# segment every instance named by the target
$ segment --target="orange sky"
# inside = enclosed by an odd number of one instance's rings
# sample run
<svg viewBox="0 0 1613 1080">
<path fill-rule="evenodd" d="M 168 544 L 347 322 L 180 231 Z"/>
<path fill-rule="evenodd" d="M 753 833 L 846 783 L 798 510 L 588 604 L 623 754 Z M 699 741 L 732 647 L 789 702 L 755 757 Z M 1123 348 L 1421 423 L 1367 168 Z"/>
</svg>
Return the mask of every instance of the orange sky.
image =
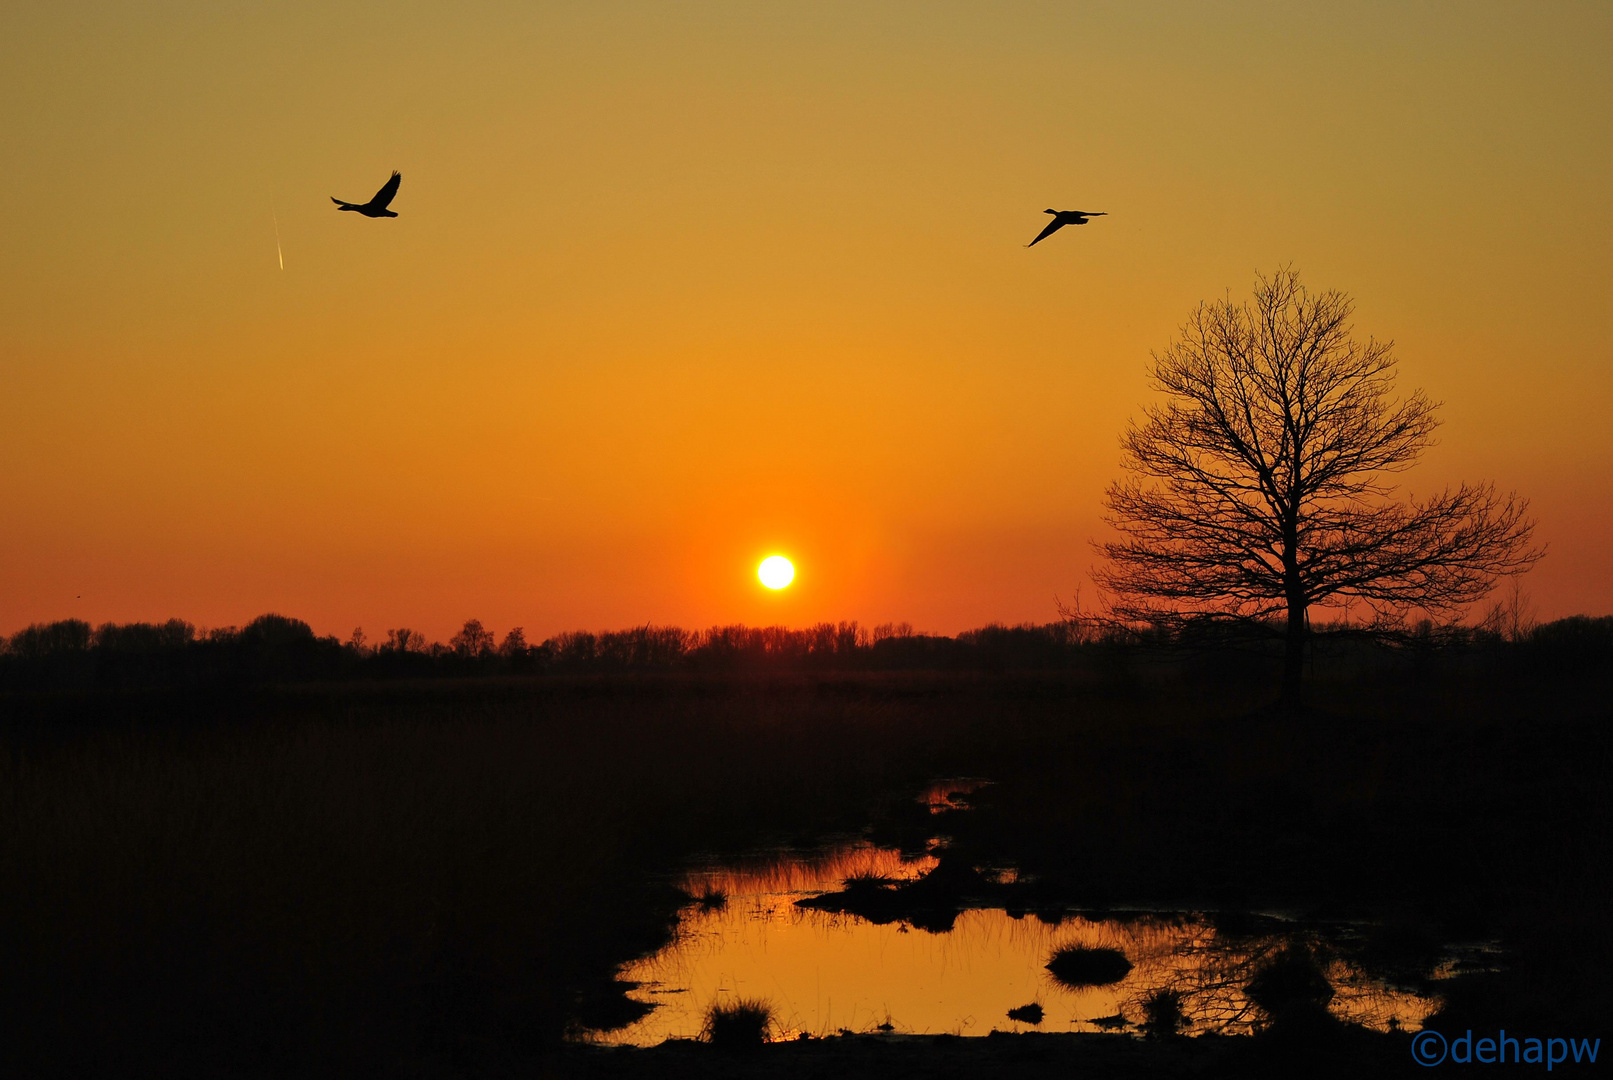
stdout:
<svg viewBox="0 0 1613 1080">
<path fill-rule="evenodd" d="M 443 638 L 468 616 L 529 635 L 646 623 L 893 621 L 947 633 L 993 620 L 1047 620 L 1085 578 L 1122 426 L 1147 398 L 1143 365 L 1200 299 L 1248 294 L 1256 272 L 1292 262 L 1311 286 L 1350 292 L 1361 331 L 1397 341 L 1402 380 L 1444 402 L 1441 443 L 1406 480 L 1413 492 L 1482 477 L 1530 496 L 1551 554 L 1526 581 L 1541 615 L 1613 611 L 1613 437 L 1602 415 L 1613 397 L 1613 9 L 1605 4 L 1293 5 L 806 3 L 358 5 L 11 4 L 0 20 L 0 633 L 54 617 L 240 623 L 268 609 L 303 617 L 325 634 L 408 625 Z M 405 175 L 394 221 L 337 213 L 327 197 L 365 200 L 395 167 Z M 1106 210 L 1112 215 L 1026 250 L 1050 206 Z M 756 585 L 755 562 L 777 550 L 797 561 L 797 584 L 775 595 Z"/>
</svg>

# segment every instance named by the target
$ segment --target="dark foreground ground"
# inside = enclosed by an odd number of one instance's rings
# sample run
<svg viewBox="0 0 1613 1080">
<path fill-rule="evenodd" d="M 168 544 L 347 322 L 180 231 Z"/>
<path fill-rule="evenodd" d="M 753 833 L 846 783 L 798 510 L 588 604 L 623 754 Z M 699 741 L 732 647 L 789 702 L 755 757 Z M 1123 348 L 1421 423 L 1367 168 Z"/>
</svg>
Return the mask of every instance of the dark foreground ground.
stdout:
<svg viewBox="0 0 1613 1080">
<path fill-rule="evenodd" d="M 0 1043 L 11 1075 L 324 1076 L 960 1076 L 1375 1075 L 1409 1062 L 1409 1037 L 1306 1027 L 1251 1039 L 1132 1040 L 1108 1036 L 823 1039 L 735 1053 L 688 1043 L 641 1051 L 567 1045 L 566 1032 L 624 1017 L 615 966 L 662 944 L 684 899 L 659 881 L 690 857 L 868 827 L 901 837 L 916 786 L 932 776 L 977 775 L 997 781 L 955 828 L 958 859 L 1020 866 L 1051 902 L 1096 907 L 1133 903 L 1227 911 L 1269 908 L 1381 920 L 1384 961 L 1424 975 L 1443 940 L 1497 938 L 1507 947 L 1506 970 L 1459 979 L 1433 1026 L 1601 1036 L 1610 1014 L 1610 681 L 1598 671 L 1557 674 L 1429 665 L 1316 685 L 1302 715 L 1272 708 L 1260 683 L 1212 678 L 1039 675 L 664 676 L 338 685 L 4 698 L 0 832 Z"/>
<path fill-rule="evenodd" d="M 1288 1040 L 1213 1037 L 1146 1042 L 1123 1035 L 1003 1033 L 985 1037 L 860 1035 L 768 1045 L 749 1052 L 727 1052 L 696 1042 L 677 1042 L 646 1050 L 573 1048 L 550 1059 L 541 1070 L 553 1076 L 632 1078 L 658 1076 L 728 1078 L 763 1076 L 800 1080 L 817 1077 L 958 1080 L 966 1078 L 1173 1077 L 1343 1077 L 1396 1075 L 1425 1071 L 1411 1062 L 1403 1040 L 1340 1030 L 1321 1037 Z"/>
</svg>

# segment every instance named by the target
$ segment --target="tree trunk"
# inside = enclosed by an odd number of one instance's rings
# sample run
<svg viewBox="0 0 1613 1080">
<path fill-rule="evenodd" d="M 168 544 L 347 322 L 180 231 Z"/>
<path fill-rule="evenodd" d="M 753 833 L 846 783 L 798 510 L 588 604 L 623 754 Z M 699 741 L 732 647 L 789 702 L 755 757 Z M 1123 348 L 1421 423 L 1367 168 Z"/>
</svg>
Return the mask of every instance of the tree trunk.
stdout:
<svg viewBox="0 0 1613 1080">
<path fill-rule="evenodd" d="M 1285 645 L 1283 687 L 1282 695 L 1284 704 L 1291 710 L 1297 710 L 1303 704 L 1303 669 L 1307 627 L 1305 602 L 1291 598 L 1289 602 Z"/>
<path fill-rule="evenodd" d="M 1289 515 L 1283 524 L 1283 559 L 1287 614 L 1282 695 L 1284 705 L 1291 711 L 1297 711 L 1302 706 L 1304 653 L 1308 626 L 1306 617 L 1308 604 L 1299 568 L 1298 547 L 1298 524 L 1296 515 Z"/>
</svg>

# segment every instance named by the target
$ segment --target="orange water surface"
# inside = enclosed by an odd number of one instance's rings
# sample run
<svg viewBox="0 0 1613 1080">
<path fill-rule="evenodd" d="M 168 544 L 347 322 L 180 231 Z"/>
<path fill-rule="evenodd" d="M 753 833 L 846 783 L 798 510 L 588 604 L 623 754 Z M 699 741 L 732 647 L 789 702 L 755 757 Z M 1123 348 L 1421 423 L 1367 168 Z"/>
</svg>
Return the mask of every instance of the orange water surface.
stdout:
<svg viewBox="0 0 1613 1080">
<path fill-rule="evenodd" d="M 621 979 L 638 984 L 629 996 L 656 1006 L 641 1022 L 596 1037 L 607 1043 L 652 1045 L 670 1038 L 697 1038 L 711 1006 L 741 998 L 762 998 L 774 1012 L 773 1038 L 870 1031 L 983 1035 L 995 1029 L 1061 1031 L 1134 1030 L 1142 1018 L 1141 1001 L 1154 990 L 1182 992 L 1189 1033 L 1251 1031 L 1264 1018 L 1241 992 L 1261 959 L 1308 930 L 1278 923 L 1259 936 L 1222 936 L 1204 914 L 1154 912 L 1107 916 L 1074 914 L 1053 924 L 1031 914 L 1017 919 L 1000 908 L 963 911 L 951 930 L 937 935 L 898 922 L 879 926 L 862 918 L 801 909 L 796 900 L 838 887 L 855 873 L 911 880 L 934 866 L 934 857 L 912 860 L 865 842 L 850 842 L 810 856 L 783 852 L 747 867 L 713 867 L 692 872 L 683 884 L 692 895 L 713 898 L 685 908 L 673 942 L 653 955 L 623 967 Z M 1326 950 L 1324 968 L 1336 991 L 1330 1007 L 1338 1017 L 1372 1027 L 1416 1030 L 1438 999 L 1390 987 Z M 1059 985 L 1044 968 L 1055 949 L 1074 944 L 1121 949 L 1134 966 L 1127 978 L 1113 985 L 1076 990 Z M 1007 1010 L 1034 1002 L 1043 1006 L 1044 1018 L 1036 1027 L 1008 1019 Z"/>
</svg>

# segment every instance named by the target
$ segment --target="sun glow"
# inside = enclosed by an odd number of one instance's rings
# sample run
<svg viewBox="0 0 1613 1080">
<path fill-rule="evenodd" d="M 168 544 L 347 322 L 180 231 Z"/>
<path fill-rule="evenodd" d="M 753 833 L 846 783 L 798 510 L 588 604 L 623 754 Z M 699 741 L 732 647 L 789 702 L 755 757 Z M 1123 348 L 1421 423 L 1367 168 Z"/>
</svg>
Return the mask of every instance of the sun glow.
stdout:
<svg viewBox="0 0 1613 1080">
<path fill-rule="evenodd" d="M 769 589 L 778 590 L 788 586 L 793 580 L 795 573 L 793 565 L 786 557 L 775 555 L 763 560 L 758 569 L 758 578 Z"/>
</svg>

